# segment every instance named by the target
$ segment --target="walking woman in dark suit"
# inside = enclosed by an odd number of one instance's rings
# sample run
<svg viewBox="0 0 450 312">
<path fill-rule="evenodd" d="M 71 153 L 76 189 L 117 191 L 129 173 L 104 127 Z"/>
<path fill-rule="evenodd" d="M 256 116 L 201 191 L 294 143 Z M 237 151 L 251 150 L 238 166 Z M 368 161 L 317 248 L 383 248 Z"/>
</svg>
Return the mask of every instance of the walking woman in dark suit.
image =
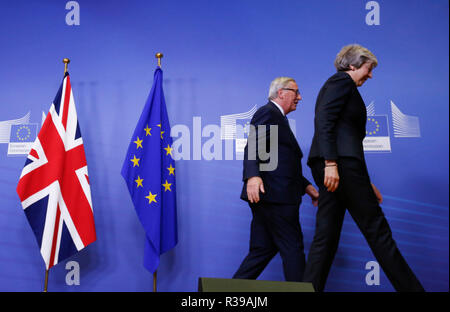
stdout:
<svg viewBox="0 0 450 312">
<path fill-rule="evenodd" d="M 425 291 L 404 259 L 392 237 L 391 229 L 379 205 L 382 201 L 382 196 L 375 186 L 371 183 L 366 166 L 362 143 L 365 136 L 367 115 L 364 102 L 357 88 L 363 85 L 366 80 L 372 77 L 372 69 L 377 66 L 377 59 L 369 50 L 357 44 L 344 46 L 337 56 L 334 64 L 338 72 L 329 78 L 319 92 L 315 109 L 315 131 L 308 160 L 315 181 L 319 189 L 319 198 L 315 234 L 308 257 L 304 280 L 312 283 L 317 291 L 323 291 L 329 271 L 337 249 L 346 208 L 366 239 L 378 262 L 397 291 Z"/>
</svg>

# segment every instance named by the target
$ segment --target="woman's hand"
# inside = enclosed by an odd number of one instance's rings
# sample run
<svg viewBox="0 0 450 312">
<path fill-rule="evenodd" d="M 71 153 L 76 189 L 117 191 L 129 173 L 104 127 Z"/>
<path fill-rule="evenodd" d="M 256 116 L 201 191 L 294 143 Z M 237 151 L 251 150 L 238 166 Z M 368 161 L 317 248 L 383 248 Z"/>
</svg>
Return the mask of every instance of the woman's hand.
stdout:
<svg viewBox="0 0 450 312">
<path fill-rule="evenodd" d="M 324 179 L 324 185 L 327 189 L 329 192 L 333 192 L 338 188 L 339 182 L 339 178 L 338 169 L 336 161 L 330 160 L 325 160 Z"/>
</svg>

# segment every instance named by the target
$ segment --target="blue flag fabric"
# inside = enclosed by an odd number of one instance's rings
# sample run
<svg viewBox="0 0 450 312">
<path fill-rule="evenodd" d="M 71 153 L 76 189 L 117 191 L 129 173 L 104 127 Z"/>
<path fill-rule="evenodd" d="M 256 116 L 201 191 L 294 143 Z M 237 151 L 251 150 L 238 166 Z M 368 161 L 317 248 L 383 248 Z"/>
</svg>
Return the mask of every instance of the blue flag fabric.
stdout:
<svg viewBox="0 0 450 312">
<path fill-rule="evenodd" d="M 163 79 L 162 69 L 158 67 L 155 71 L 153 86 L 131 140 L 123 165 L 121 173 L 127 185 L 139 219 L 146 233 L 146 239 L 144 255 L 144 265 L 152 274 L 157 269 L 160 259 L 160 255 L 174 247 L 178 242 L 177 227 L 175 173 L 175 163 L 172 157 L 172 139 L 170 135 L 170 128 L 162 85 Z"/>
</svg>

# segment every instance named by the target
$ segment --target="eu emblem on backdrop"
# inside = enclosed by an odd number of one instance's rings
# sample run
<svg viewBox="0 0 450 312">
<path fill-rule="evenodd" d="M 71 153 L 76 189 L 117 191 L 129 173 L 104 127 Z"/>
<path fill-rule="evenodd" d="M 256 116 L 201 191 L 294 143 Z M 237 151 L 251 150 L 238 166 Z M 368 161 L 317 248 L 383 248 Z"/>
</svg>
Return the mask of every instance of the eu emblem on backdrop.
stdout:
<svg viewBox="0 0 450 312">
<path fill-rule="evenodd" d="M 10 137 L 8 147 L 8 155 L 28 155 L 37 136 L 37 124 L 25 123 L 27 124 L 19 124 L 11 125 Z"/>
<path fill-rule="evenodd" d="M 373 115 L 367 116 L 366 127 L 366 136 L 363 142 L 363 147 L 365 152 L 391 152 L 391 147 L 389 134 L 388 121 L 387 116 L 383 115 Z"/>
<path fill-rule="evenodd" d="M 177 227 L 175 173 L 175 163 L 173 159 L 172 140 L 170 133 L 170 128 L 162 86 L 163 78 L 162 70 L 158 67 L 155 71 L 153 85 L 130 142 L 122 168 L 121 173 L 126 183 L 139 219 L 146 233 L 144 257 L 144 267 L 154 274 L 160 262 L 160 255 L 174 247 L 178 242 Z"/>
</svg>

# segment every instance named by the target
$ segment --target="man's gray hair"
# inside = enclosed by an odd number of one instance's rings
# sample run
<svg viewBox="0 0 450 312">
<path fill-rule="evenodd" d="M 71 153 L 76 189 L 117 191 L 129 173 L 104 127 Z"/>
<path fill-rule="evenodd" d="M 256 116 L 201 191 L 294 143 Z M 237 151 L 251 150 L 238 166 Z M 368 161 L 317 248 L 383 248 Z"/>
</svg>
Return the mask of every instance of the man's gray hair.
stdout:
<svg viewBox="0 0 450 312">
<path fill-rule="evenodd" d="M 349 44 L 351 45 L 344 46 L 337 55 L 335 60 L 334 65 L 338 71 L 345 71 L 350 70 L 350 64 L 359 69 L 364 63 L 369 62 L 373 64 L 373 67 L 376 67 L 378 63 L 376 58 L 373 53 L 366 48 L 358 44 Z"/>
<path fill-rule="evenodd" d="M 277 77 L 279 78 L 275 78 L 271 83 L 269 91 L 269 97 L 268 95 L 269 100 L 273 100 L 273 99 L 277 98 L 278 94 L 278 90 L 279 90 L 286 87 L 289 83 L 290 81 L 294 82 L 296 81 L 292 78 L 288 77 Z"/>
</svg>

